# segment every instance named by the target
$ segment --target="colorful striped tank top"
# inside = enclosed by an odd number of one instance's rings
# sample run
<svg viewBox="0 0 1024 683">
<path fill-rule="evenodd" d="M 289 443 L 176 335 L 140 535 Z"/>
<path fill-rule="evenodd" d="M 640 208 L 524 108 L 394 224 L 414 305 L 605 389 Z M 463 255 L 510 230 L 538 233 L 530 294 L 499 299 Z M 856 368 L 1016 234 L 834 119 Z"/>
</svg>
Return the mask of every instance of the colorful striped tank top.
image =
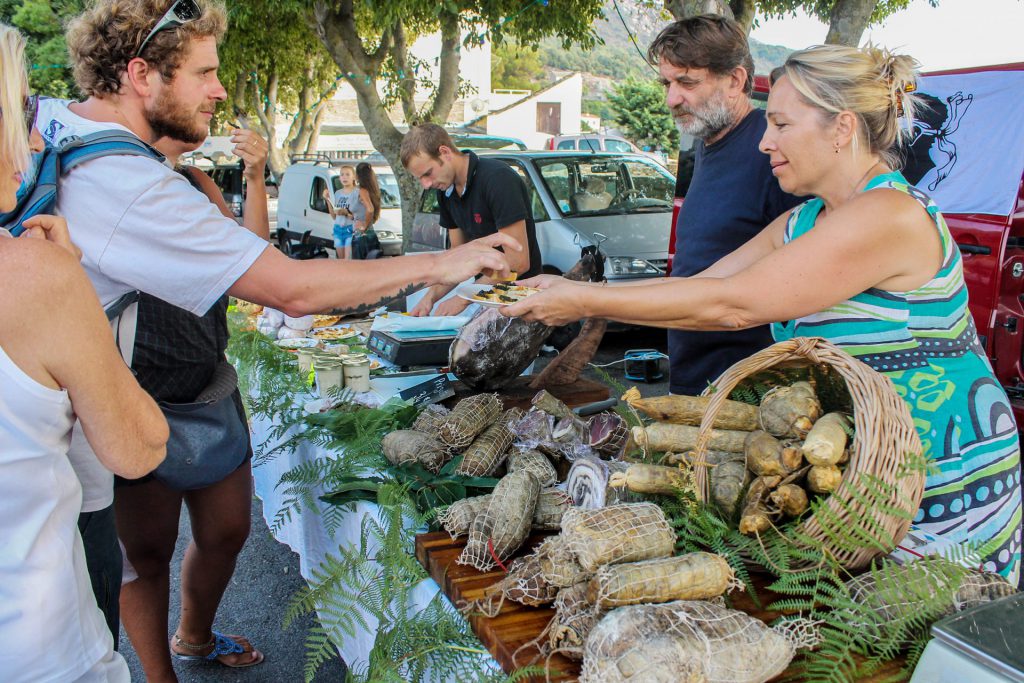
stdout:
<svg viewBox="0 0 1024 683">
<path fill-rule="evenodd" d="M 927 474 L 924 497 L 914 522 L 920 530 L 972 546 L 982 551 L 984 567 L 1016 582 L 1019 574 L 1021 534 L 1020 445 L 1011 407 L 987 360 L 968 309 L 968 293 L 964 282 L 961 256 L 941 213 L 931 199 L 895 172 L 874 177 L 864 189 L 888 188 L 908 194 L 921 204 L 933 220 L 942 240 L 943 263 L 933 280 L 910 292 L 892 292 L 873 288 L 818 313 L 771 326 L 776 342 L 799 336 L 825 337 L 874 369 L 888 376 L 908 405 L 932 467 Z M 815 198 L 794 209 L 786 226 L 785 242 L 796 239 L 813 228 L 824 202 Z"/>
</svg>

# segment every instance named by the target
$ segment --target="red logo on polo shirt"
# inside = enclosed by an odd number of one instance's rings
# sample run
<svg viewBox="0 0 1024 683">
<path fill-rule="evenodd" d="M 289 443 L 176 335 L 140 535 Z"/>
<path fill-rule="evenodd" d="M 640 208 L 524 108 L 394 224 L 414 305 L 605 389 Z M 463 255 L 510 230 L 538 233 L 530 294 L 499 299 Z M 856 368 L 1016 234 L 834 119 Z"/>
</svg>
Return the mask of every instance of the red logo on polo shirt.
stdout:
<svg viewBox="0 0 1024 683">
<path fill-rule="evenodd" d="M 480 213 L 474 213 L 474 220 L 476 224 L 481 224 L 482 222 L 482 217 Z"/>
</svg>

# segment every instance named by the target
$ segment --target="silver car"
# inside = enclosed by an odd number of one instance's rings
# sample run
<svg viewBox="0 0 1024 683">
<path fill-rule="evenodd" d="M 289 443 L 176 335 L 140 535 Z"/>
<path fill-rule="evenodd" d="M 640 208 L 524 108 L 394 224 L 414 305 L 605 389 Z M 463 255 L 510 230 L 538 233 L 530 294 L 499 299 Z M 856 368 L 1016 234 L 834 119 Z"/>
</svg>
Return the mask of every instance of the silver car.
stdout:
<svg viewBox="0 0 1024 683">
<path fill-rule="evenodd" d="M 562 274 L 578 261 L 581 247 L 598 244 L 606 256 L 605 275 L 610 281 L 664 276 L 667 264 L 675 179 L 663 166 L 643 155 L 593 152 L 504 152 L 477 152 L 480 157 L 501 159 L 519 173 L 528 187 L 544 273 Z M 447 230 L 440 228 L 436 192 L 424 192 L 412 229 L 410 252 L 442 250 L 447 247 Z"/>
</svg>

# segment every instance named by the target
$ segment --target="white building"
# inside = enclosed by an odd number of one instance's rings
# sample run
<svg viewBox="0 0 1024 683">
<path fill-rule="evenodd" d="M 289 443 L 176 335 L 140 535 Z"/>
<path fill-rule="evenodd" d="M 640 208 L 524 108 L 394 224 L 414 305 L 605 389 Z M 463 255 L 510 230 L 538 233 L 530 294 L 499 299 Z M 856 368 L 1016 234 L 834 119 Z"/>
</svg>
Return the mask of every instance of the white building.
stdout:
<svg viewBox="0 0 1024 683">
<path fill-rule="evenodd" d="M 578 74 L 571 74 L 532 96 L 527 90 L 491 90 L 491 45 L 488 40 L 481 45 L 461 48 L 460 77 L 468 86 L 469 93 L 454 103 L 447 122 L 448 127 L 522 139 L 530 148 L 541 148 L 552 135 L 580 134 L 582 95 L 582 77 Z M 334 156 L 346 156 L 372 151 L 373 145 L 359 118 L 356 92 L 344 79 L 328 105 L 318 141 L 318 150 Z M 440 33 L 419 38 L 410 49 L 412 59 L 421 65 L 416 76 L 436 82 L 439 77 Z M 400 130 L 405 130 L 406 125 L 401 107 L 397 105 L 390 113 L 390 118 Z M 290 118 L 279 117 L 277 124 L 278 141 L 283 139 L 291 123 Z M 429 93 L 421 92 L 416 106 L 421 107 L 427 103 Z"/>
<path fill-rule="evenodd" d="M 582 99 L 583 78 L 580 73 L 573 73 L 531 95 L 527 93 L 521 98 L 469 121 L 463 127 L 469 129 L 480 129 L 491 135 L 514 137 L 523 140 L 529 149 L 543 149 L 550 138 L 557 135 L 577 135 L 581 133 Z"/>
</svg>

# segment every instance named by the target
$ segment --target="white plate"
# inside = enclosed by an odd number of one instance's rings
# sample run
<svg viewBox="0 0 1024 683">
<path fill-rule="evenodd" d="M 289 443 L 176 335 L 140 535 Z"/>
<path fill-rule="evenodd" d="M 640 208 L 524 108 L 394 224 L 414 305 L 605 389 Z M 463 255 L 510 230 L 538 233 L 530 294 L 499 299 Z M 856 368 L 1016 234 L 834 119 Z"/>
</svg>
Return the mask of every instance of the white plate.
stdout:
<svg viewBox="0 0 1024 683">
<path fill-rule="evenodd" d="M 333 326 L 313 329 L 308 332 L 309 337 L 326 342 L 343 342 L 358 336 L 358 331 L 354 328 L 343 325 Z M 323 333 L 332 334 L 335 329 L 339 331 L 338 336 L 321 336 L 316 333 Z"/>
<path fill-rule="evenodd" d="M 492 285 L 488 284 L 483 285 L 472 283 L 465 283 L 455 288 L 455 294 L 461 298 L 485 307 L 502 307 L 514 302 L 500 302 L 480 300 L 473 297 L 479 293 L 492 290 Z"/>
<path fill-rule="evenodd" d="M 317 346 L 320 340 L 304 337 L 297 338 L 279 339 L 274 342 L 276 345 L 284 349 L 311 348 Z"/>
</svg>

